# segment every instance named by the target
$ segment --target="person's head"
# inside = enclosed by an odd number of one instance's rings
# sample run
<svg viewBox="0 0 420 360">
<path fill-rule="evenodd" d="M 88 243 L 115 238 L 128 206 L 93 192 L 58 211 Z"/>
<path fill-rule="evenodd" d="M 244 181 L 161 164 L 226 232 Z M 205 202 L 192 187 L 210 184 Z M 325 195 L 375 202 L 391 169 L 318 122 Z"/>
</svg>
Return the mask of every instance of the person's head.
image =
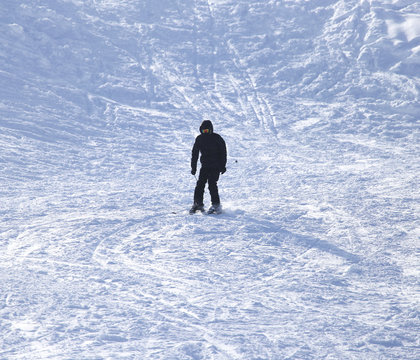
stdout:
<svg viewBox="0 0 420 360">
<path fill-rule="evenodd" d="M 209 134 L 213 133 L 213 126 L 211 121 L 209 120 L 204 120 L 201 125 L 200 128 L 200 133 L 203 134 Z"/>
</svg>

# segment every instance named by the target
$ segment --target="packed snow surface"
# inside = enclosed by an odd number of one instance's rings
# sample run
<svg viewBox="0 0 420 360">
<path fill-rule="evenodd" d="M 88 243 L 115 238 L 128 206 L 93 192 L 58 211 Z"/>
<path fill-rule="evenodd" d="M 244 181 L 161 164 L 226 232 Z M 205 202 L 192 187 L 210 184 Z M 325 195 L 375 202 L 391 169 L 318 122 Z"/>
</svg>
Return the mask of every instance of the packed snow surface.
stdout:
<svg viewBox="0 0 420 360">
<path fill-rule="evenodd" d="M 83 0 L 1 0 L 0 9 L 0 359 L 420 359 L 419 155 L 420 91 L 420 3 L 415 0 L 280 0 Z M 196 179 L 190 174 L 190 152 L 201 121 L 209 118 L 228 145 L 228 169 L 218 183 L 225 213 L 218 216 L 188 215 Z"/>
</svg>

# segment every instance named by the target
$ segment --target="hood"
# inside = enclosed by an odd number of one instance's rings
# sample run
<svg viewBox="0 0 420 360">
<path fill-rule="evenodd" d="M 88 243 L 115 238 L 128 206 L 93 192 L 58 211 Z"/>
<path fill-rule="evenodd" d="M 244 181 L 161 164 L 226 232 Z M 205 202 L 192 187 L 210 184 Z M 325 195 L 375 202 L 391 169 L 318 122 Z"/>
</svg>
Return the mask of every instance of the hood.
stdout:
<svg viewBox="0 0 420 360">
<path fill-rule="evenodd" d="M 204 120 L 201 125 L 200 128 L 200 133 L 204 133 L 203 132 L 204 129 L 208 129 L 209 131 L 209 133 L 213 133 L 213 126 L 211 121 L 209 120 Z"/>
</svg>

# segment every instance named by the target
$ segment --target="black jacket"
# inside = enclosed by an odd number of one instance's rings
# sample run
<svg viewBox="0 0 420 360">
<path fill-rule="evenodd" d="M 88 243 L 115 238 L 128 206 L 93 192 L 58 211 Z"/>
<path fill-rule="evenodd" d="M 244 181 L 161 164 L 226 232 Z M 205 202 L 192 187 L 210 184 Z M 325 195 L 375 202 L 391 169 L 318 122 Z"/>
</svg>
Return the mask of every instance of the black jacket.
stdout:
<svg viewBox="0 0 420 360">
<path fill-rule="evenodd" d="M 225 169 L 227 160 L 227 153 L 225 141 L 223 139 L 219 134 L 213 133 L 213 128 L 210 120 L 205 120 L 200 127 L 200 132 L 202 132 L 196 139 L 192 150 L 191 165 L 192 170 L 197 170 L 197 165 L 199 153 L 201 153 L 200 162 L 201 160 L 202 167 L 207 168 L 216 169 L 221 172 Z M 208 133 L 203 133 L 204 129 L 208 129 Z"/>
</svg>

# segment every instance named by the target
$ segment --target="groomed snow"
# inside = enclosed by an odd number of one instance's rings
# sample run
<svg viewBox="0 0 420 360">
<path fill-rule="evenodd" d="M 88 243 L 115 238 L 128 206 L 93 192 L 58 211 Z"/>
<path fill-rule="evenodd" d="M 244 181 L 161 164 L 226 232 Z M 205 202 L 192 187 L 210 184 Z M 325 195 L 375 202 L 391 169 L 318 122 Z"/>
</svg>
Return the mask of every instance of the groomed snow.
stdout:
<svg viewBox="0 0 420 360">
<path fill-rule="evenodd" d="M 310 1 L 188 0 L 123 1 L 101 0 L 1 0 L 0 9 L 0 359 L 420 359 L 419 163 L 420 61 L 419 2 L 414 0 L 314 0 Z M 224 211 L 220 216 L 188 215 L 196 179 L 190 175 L 190 153 L 200 122 L 209 118 L 228 145 L 228 170 L 218 182 Z"/>
</svg>

